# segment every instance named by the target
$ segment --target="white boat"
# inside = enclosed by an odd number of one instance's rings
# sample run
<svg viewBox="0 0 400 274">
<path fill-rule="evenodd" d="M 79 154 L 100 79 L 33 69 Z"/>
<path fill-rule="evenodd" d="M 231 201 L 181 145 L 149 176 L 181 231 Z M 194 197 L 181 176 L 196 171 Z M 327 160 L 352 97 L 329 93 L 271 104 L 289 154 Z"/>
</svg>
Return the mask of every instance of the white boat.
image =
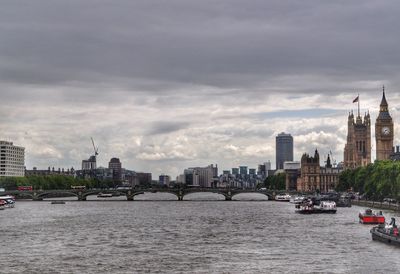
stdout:
<svg viewBox="0 0 400 274">
<path fill-rule="evenodd" d="M 302 203 L 298 204 L 295 205 L 296 210 L 294 211 L 301 214 L 313 214 L 328 213 L 332 213 L 332 214 L 336 213 L 337 209 L 336 208 L 336 203 L 333 201 L 320 201 L 319 204 L 314 204 L 312 200 L 310 199 L 305 199 Z"/>
<path fill-rule="evenodd" d="M 14 197 L 10 195 L 5 195 L 7 196 L 0 196 L 0 201 L 3 201 L 3 203 L 2 203 L 4 208 L 14 208 L 15 204 L 15 199 Z"/>
<path fill-rule="evenodd" d="M 292 196 L 290 199 L 290 203 L 297 204 L 299 204 L 307 197 L 303 196 Z"/>
<path fill-rule="evenodd" d="M 112 197 L 112 194 L 110 193 L 100 193 L 96 196 L 99 198 L 108 198 Z"/>
<path fill-rule="evenodd" d="M 292 197 L 288 194 L 279 194 L 275 196 L 275 200 L 278 201 L 282 201 L 289 202 L 291 198 Z"/>
</svg>

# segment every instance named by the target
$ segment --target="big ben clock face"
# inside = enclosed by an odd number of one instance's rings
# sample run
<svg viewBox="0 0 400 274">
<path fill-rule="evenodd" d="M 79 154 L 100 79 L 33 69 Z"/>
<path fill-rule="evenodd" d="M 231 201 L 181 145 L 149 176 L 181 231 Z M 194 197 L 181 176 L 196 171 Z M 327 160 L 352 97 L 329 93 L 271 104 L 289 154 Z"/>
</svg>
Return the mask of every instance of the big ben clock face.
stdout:
<svg viewBox="0 0 400 274">
<path fill-rule="evenodd" d="M 389 135 L 390 134 L 390 130 L 389 127 L 383 127 L 382 130 L 382 134 L 385 135 Z"/>
</svg>

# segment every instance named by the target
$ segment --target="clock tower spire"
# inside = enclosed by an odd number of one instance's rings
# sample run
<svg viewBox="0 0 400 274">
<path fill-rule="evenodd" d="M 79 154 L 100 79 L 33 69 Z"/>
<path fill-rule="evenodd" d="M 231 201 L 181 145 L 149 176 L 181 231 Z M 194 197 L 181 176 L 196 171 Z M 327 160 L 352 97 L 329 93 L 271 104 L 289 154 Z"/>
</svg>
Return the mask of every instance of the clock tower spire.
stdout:
<svg viewBox="0 0 400 274">
<path fill-rule="evenodd" d="M 379 114 L 376 120 L 375 128 L 376 146 L 376 160 L 388 160 L 391 153 L 393 149 L 393 137 L 394 139 L 393 130 L 393 122 L 392 118 L 389 113 L 389 109 L 385 94 L 385 88 L 383 85 L 383 92 L 382 99 L 380 105 L 380 109 Z"/>
</svg>

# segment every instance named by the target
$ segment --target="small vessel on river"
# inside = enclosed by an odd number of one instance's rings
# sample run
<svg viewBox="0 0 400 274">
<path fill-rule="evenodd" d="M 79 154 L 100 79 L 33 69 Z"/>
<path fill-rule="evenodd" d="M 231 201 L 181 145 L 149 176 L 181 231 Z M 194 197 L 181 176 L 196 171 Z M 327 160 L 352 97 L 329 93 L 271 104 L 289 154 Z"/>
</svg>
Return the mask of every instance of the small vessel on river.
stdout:
<svg viewBox="0 0 400 274">
<path fill-rule="evenodd" d="M 99 198 L 111 198 L 113 195 L 114 194 L 108 193 L 100 193 L 96 196 Z"/>
<path fill-rule="evenodd" d="M 382 213 L 382 211 L 381 211 L 378 213 L 375 212 L 370 209 L 367 209 L 363 212 L 359 212 L 359 222 L 363 224 L 384 224 L 385 222 L 385 218 Z"/>
<path fill-rule="evenodd" d="M 15 198 L 12 196 L 8 195 L 6 196 L 0 196 L 0 203 L 2 203 L 4 208 L 14 208 L 15 204 Z"/>
<path fill-rule="evenodd" d="M 51 204 L 65 204 L 65 201 L 59 200 L 55 200 L 57 201 L 52 201 Z"/>
<path fill-rule="evenodd" d="M 298 204 L 295 205 L 296 211 L 294 212 L 301 214 L 317 214 L 326 213 L 335 214 L 337 210 L 335 201 L 321 201 L 310 199 L 305 199 L 302 203 Z"/>
<path fill-rule="evenodd" d="M 290 199 L 290 203 L 297 204 L 301 204 L 299 203 L 303 202 L 304 198 L 305 199 L 307 198 L 304 196 L 292 196 Z"/>
<path fill-rule="evenodd" d="M 281 201 L 288 202 L 290 201 L 291 197 L 289 194 L 279 194 L 275 196 L 275 200 L 277 201 Z"/>
<path fill-rule="evenodd" d="M 397 226 L 395 222 L 395 218 L 391 218 L 391 224 L 387 225 L 382 224 L 371 229 L 370 232 L 372 236 L 372 240 L 380 241 L 385 243 L 390 244 L 397 246 L 400 246 L 400 242 L 399 233 Z"/>
</svg>

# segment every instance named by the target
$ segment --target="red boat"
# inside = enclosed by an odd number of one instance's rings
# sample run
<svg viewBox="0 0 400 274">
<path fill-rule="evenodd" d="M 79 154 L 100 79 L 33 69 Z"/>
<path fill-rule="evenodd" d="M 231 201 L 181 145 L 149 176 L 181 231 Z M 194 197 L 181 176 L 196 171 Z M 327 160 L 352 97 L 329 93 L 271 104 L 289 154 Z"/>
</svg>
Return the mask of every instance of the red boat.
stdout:
<svg viewBox="0 0 400 274">
<path fill-rule="evenodd" d="M 360 223 L 365 224 L 385 224 L 385 217 L 383 216 L 381 211 L 378 213 L 374 212 L 370 209 L 366 209 L 365 212 L 361 212 L 359 213 L 359 217 Z"/>
</svg>

